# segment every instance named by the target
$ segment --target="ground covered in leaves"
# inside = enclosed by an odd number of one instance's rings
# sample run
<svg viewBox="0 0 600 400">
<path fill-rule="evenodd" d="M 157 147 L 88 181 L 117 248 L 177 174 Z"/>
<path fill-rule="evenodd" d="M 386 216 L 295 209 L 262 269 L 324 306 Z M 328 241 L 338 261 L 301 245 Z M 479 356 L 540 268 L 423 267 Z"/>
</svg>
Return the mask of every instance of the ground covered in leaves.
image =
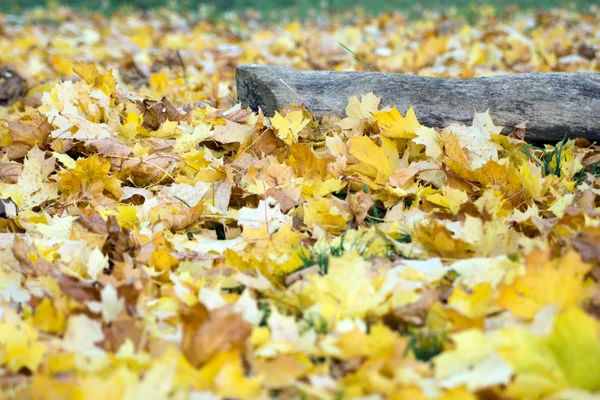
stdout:
<svg viewBox="0 0 600 400">
<path fill-rule="evenodd" d="M 565 140 L 555 145 L 527 145 L 527 125 L 499 128 L 485 110 L 476 110 L 471 126 L 425 127 L 418 123 L 418 110 L 395 110 L 368 92 L 350 98 L 344 113 L 316 120 L 300 105 L 281 110 L 271 119 L 236 105 L 233 68 L 240 63 L 264 63 L 312 69 L 372 69 L 437 76 L 471 77 L 512 71 L 600 71 L 600 20 L 597 13 L 516 13 L 500 18 L 484 7 L 478 20 L 470 24 L 457 17 L 430 16 L 414 22 L 392 13 L 375 18 L 321 19 L 265 27 L 255 13 L 192 24 L 173 14 L 117 15 L 110 18 L 58 9 L 18 16 L 0 16 L 1 113 L 0 212 L 0 386 L 6 398 L 89 399 L 343 398 L 446 399 L 597 399 L 600 388 L 600 166 L 600 147 L 585 140 Z"/>
</svg>

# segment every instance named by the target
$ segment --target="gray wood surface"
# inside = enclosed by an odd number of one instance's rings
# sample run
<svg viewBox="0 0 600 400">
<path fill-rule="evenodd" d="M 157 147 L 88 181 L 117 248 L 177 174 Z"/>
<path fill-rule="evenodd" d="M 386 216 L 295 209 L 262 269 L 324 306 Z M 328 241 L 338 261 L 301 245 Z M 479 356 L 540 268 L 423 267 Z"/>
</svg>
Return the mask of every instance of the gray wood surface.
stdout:
<svg viewBox="0 0 600 400">
<path fill-rule="evenodd" d="M 260 107 L 267 116 L 291 103 L 304 104 L 320 119 L 324 114 L 343 115 L 349 96 L 366 94 L 372 92 L 382 98 L 381 106 L 395 105 L 403 115 L 412 105 L 421 124 L 431 127 L 442 128 L 454 122 L 470 124 L 475 112 L 483 112 L 489 109 L 494 123 L 505 127 L 504 133 L 510 132 L 516 125 L 528 120 L 526 141 L 559 142 L 565 135 L 569 138 L 586 138 L 592 141 L 600 141 L 600 73 L 527 73 L 465 79 L 436 78 L 390 73 L 314 71 L 298 70 L 274 66 L 242 65 L 236 69 L 236 79 L 238 97 L 243 106 L 249 106 L 255 111 Z"/>
</svg>

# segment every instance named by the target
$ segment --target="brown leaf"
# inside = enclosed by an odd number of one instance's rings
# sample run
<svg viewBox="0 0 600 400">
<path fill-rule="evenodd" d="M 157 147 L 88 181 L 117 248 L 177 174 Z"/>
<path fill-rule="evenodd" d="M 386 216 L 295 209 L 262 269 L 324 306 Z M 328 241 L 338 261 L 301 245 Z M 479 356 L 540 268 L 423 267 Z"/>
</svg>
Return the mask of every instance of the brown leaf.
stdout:
<svg viewBox="0 0 600 400">
<path fill-rule="evenodd" d="M 181 345 L 182 351 L 190 363 L 196 367 L 203 365 L 219 352 L 226 351 L 237 348 L 243 351 L 247 340 L 250 336 L 252 329 L 251 325 L 244 321 L 241 315 L 232 311 L 228 306 L 210 312 L 200 303 L 192 307 L 184 309 L 180 316 L 183 322 L 183 337 Z"/>
<path fill-rule="evenodd" d="M 251 114 L 247 109 L 240 109 L 235 111 L 229 110 L 218 110 L 212 113 L 207 114 L 207 118 L 222 118 L 228 121 L 235 122 L 239 124 L 245 124 L 248 120 L 248 119 Z"/>
<path fill-rule="evenodd" d="M 0 182 L 9 184 L 13 184 L 17 182 L 20 174 L 23 169 L 23 164 L 10 162 L 0 162 Z"/>
<path fill-rule="evenodd" d="M 592 261 L 600 262 L 600 227 L 585 227 L 584 229 L 577 233 L 570 239 L 573 246 L 580 254 L 583 260 L 587 262 Z"/>
<path fill-rule="evenodd" d="M 364 221 L 367 216 L 368 212 L 374 204 L 371 195 L 362 191 L 355 193 L 348 193 L 346 200 L 351 210 L 354 215 L 358 225 L 362 226 L 366 223 Z"/>
<path fill-rule="evenodd" d="M 282 140 L 276 136 L 272 129 L 265 129 L 263 124 L 264 118 L 263 111 L 259 109 L 258 119 L 252 131 L 252 151 L 258 156 L 263 155 L 271 155 L 278 156 L 287 152 L 288 148 L 287 144 Z"/>
<path fill-rule="evenodd" d="M 136 247 L 129 230 L 120 228 L 116 216 L 110 215 L 107 220 L 105 225 L 108 232 L 108 237 L 102 248 L 103 253 L 108 255 L 110 260 L 122 262 L 124 261 L 124 254 L 132 255 Z"/>
<path fill-rule="evenodd" d="M 240 123 L 245 123 L 247 122 L 250 115 L 249 111 L 245 109 L 242 109 L 231 112 L 223 113 L 223 118 L 230 121 Z"/>
<path fill-rule="evenodd" d="M 181 206 L 176 207 L 172 205 L 164 209 L 160 210 L 160 215 L 163 220 L 164 227 L 174 232 L 184 230 L 195 224 L 201 216 L 207 210 L 205 202 L 199 202 L 196 206 L 188 208 L 182 204 Z"/>
<path fill-rule="evenodd" d="M 25 239 L 17 235 L 14 236 L 12 247 L 12 252 L 15 258 L 19 261 L 21 270 L 24 275 L 36 277 L 41 276 L 45 276 L 54 270 L 54 266 L 43 258 L 40 255 L 34 245 L 28 245 L 25 240 Z"/>
<path fill-rule="evenodd" d="M 84 282 L 76 278 L 60 274 L 58 281 L 59 287 L 64 294 L 82 304 L 91 301 L 101 301 L 100 285 Z"/>
<path fill-rule="evenodd" d="M 385 323 L 395 329 L 401 327 L 405 327 L 409 325 L 423 326 L 429 310 L 434 303 L 440 300 L 442 294 L 439 290 L 433 289 L 425 291 L 421 294 L 421 298 L 415 303 L 404 306 L 398 307 L 394 309 L 384 317 Z"/>
<path fill-rule="evenodd" d="M 20 76 L 16 70 L 10 66 L 0 67 L 0 106 L 9 106 L 27 94 L 28 89 L 26 80 Z"/>
<path fill-rule="evenodd" d="M 524 121 L 515 126 L 513 130 L 508 136 L 509 137 L 515 139 L 521 140 L 525 140 L 526 132 L 526 126 L 528 122 L 529 121 Z"/>
<path fill-rule="evenodd" d="M 117 352 L 119 349 L 128 339 L 131 340 L 136 350 L 140 351 L 140 343 L 142 342 L 143 332 L 140 322 L 129 316 L 122 316 L 111 322 L 111 325 L 103 325 L 103 331 L 105 338 L 103 346 L 106 351 L 113 352 Z"/>
<path fill-rule="evenodd" d="M 302 280 L 306 280 L 309 276 L 314 275 L 318 275 L 321 271 L 318 265 L 313 265 L 307 268 L 304 268 L 291 274 L 286 277 L 285 282 L 286 286 L 290 286 L 297 281 Z"/>
<path fill-rule="evenodd" d="M 73 222 L 78 225 L 79 225 L 84 229 L 92 233 L 103 235 L 107 235 L 108 231 L 105 220 L 102 217 L 97 211 L 88 211 L 86 214 L 79 217 Z"/>
<path fill-rule="evenodd" d="M 240 143 L 242 144 L 248 142 L 251 137 L 252 131 L 252 127 L 234 122 L 227 122 L 227 124 L 223 126 L 216 126 L 214 129 L 214 133 L 212 139 L 223 144 L 234 143 Z"/>
<path fill-rule="evenodd" d="M 135 315 L 136 313 L 137 302 L 140 296 L 143 287 L 142 283 L 138 280 L 132 280 L 132 279 L 125 283 L 117 285 L 117 291 L 119 298 L 123 298 L 125 301 L 126 308 L 130 316 L 131 315 Z"/>
<path fill-rule="evenodd" d="M 110 156 L 117 156 L 126 157 L 130 155 L 133 151 L 131 147 L 121 143 L 115 138 L 105 138 L 103 139 L 94 139 L 86 141 L 86 145 L 91 145 L 95 147 L 99 155 Z"/>
<path fill-rule="evenodd" d="M 222 212 L 226 212 L 229 206 L 232 190 L 232 184 L 226 181 L 222 181 L 215 185 L 213 195 L 214 203 L 213 205 Z"/>
<path fill-rule="evenodd" d="M 390 176 L 390 183 L 394 186 L 404 188 L 406 184 L 423 169 L 428 169 L 426 162 L 412 162 L 408 167 L 404 168 L 399 168 L 395 170 L 392 176 Z"/>
<path fill-rule="evenodd" d="M 293 164 L 299 176 L 304 176 L 310 178 L 324 178 L 327 174 L 327 161 L 319 158 L 316 156 L 310 146 L 298 143 L 291 145 L 290 152 L 293 159 Z"/>
<path fill-rule="evenodd" d="M 9 159 L 17 159 L 26 156 L 29 150 L 36 146 L 43 150 L 46 146 L 52 129 L 45 116 L 36 111 L 17 121 L 9 121 L 8 124 L 9 133 L 11 138 L 11 144 L 5 147 L 5 150 Z"/>
<path fill-rule="evenodd" d="M 187 120 L 191 123 L 191 113 L 182 113 L 164 96 L 161 101 L 147 100 L 147 99 L 142 102 L 138 102 L 138 107 L 143 114 L 143 122 L 142 126 L 150 130 L 154 131 L 159 129 L 165 121 L 180 121 Z"/>
<path fill-rule="evenodd" d="M 133 57 L 129 56 L 120 64 L 119 69 L 120 76 L 122 77 L 123 81 L 131 85 L 136 89 L 142 86 L 148 86 L 148 79 L 150 75 L 150 69 L 145 65 L 141 63 L 136 62 Z"/>
<path fill-rule="evenodd" d="M 121 166 L 120 176 L 121 180 L 128 180 L 138 187 L 148 186 L 160 182 L 164 184 L 168 182 L 171 178 L 169 173 L 171 166 L 177 162 L 177 158 L 167 155 L 158 154 L 144 160 L 130 159 L 126 159 Z"/>
<path fill-rule="evenodd" d="M 582 43 L 577 50 L 578 54 L 583 57 L 587 59 L 592 60 L 596 57 L 596 53 L 595 48 L 585 43 Z"/>
<path fill-rule="evenodd" d="M 282 212 L 285 213 L 292 208 L 296 207 L 302 201 L 301 192 L 301 188 L 293 188 L 285 187 L 281 189 L 271 188 L 266 192 L 266 197 L 271 197 L 278 201 Z"/>
</svg>

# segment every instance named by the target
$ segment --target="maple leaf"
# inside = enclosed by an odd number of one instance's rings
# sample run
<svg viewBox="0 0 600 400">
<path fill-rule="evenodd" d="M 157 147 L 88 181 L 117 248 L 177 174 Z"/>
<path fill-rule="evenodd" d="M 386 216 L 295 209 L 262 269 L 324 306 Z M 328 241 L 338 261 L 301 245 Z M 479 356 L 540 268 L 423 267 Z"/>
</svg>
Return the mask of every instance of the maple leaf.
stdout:
<svg viewBox="0 0 600 400">
<path fill-rule="evenodd" d="M 219 352 L 226 351 L 236 348 L 243 348 L 245 342 L 250 335 L 251 331 L 250 326 L 244 321 L 240 315 L 226 308 L 222 308 L 209 312 L 202 304 L 197 304 L 190 309 L 183 312 L 181 316 L 184 323 L 182 345 L 182 350 L 188 359 L 193 365 L 198 366 L 206 363 Z"/>
<path fill-rule="evenodd" d="M 594 367 L 600 360 L 600 324 L 581 310 L 574 307 L 567 309 L 556 317 L 551 334 L 546 337 L 537 335 L 523 328 L 508 329 L 502 332 L 501 341 L 498 352 L 514 370 L 515 378 L 508 388 L 507 394 L 521 398 L 537 398 L 560 392 L 569 388 L 578 388 L 596 392 L 600 387 L 600 377 L 598 369 Z"/>
<path fill-rule="evenodd" d="M 10 143 L 3 143 L 4 151 L 9 159 L 15 159 L 23 157 L 34 147 L 45 148 L 47 144 L 49 136 L 51 132 L 51 125 L 47 122 L 47 117 L 37 111 L 22 118 L 17 122 L 13 121 L 8 121 L 8 127 L 10 138 Z"/>
<path fill-rule="evenodd" d="M 309 226 L 319 226 L 328 231 L 340 231 L 344 229 L 347 223 L 351 218 L 350 210 L 345 207 L 342 207 L 332 199 L 327 199 L 323 198 L 323 199 L 313 201 L 304 205 L 304 221 Z"/>
<path fill-rule="evenodd" d="M 428 157 L 435 159 L 439 159 L 443 153 L 443 149 L 442 140 L 439 133 L 435 130 L 430 128 L 425 127 L 421 127 L 417 129 L 416 128 L 415 133 L 417 137 L 413 139 L 414 142 L 425 146 L 425 152 Z"/>
<path fill-rule="evenodd" d="M 353 96 L 349 98 L 348 104 L 345 109 L 347 117 L 337 124 L 343 129 L 354 129 L 358 127 L 363 120 L 371 123 L 375 122 L 373 114 L 377 112 L 378 110 L 381 99 L 372 93 L 361 96 L 361 100 L 359 101 L 357 96 Z"/>
<path fill-rule="evenodd" d="M 304 290 L 304 294 L 315 303 L 316 307 L 327 320 L 358 316 L 363 316 L 383 300 L 383 296 L 379 294 L 368 277 L 368 263 L 356 254 L 350 254 L 337 258 L 330 258 L 327 275 L 323 277 L 316 275 L 308 276 L 308 284 Z"/>
<path fill-rule="evenodd" d="M 475 329 L 471 329 L 452 335 L 452 339 L 457 349 L 447 351 L 433 359 L 435 367 L 435 378 L 443 388 L 455 388 L 464 385 L 471 391 L 509 382 L 513 372 L 510 366 L 498 353 L 494 348 L 494 340 Z"/>
<path fill-rule="evenodd" d="M 62 348 L 74 354 L 77 368 L 83 371 L 93 372 L 105 368 L 110 361 L 105 351 L 96 345 L 105 338 L 101 328 L 101 324 L 91 319 L 82 313 L 81 315 L 71 315 L 68 320 L 66 330 L 61 344 Z"/>
<path fill-rule="evenodd" d="M 235 143 L 246 144 L 251 138 L 252 132 L 252 128 L 247 125 L 238 124 L 238 123 L 227 120 L 227 124 L 223 126 L 216 126 L 212 135 L 212 138 L 216 141 L 224 144 Z M 201 135 L 196 134 L 196 129 L 194 129 L 194 133 L 199 136 Z"/>
<path fill-rule="evenodd" d="M 7 322 L 0 322 L 0 344 L 3 350 L 1 362 L 7 365 L 10 370 L 16 372 L 22 368 L 26 368 L 30 371 L 35 372 L 38 368 L 48 350 L 46 345 L 38 341 L 38 335 L 36 330 L 26 322 L 19 322 L 15 323 Z"/>
<path fill-rule="evenodd" d="M 55 158 L 45 159 L 45 153 L 36 147 L 34 147 L 28 152 L 23 164 L 23 169 L 17 180 L 17 183 L 12 185 L 0 184 L 0 198 L 9 197 L 20 207 L 34 207 L 40 205 L 46 201 L 55 199 L 58 195 L 58 186 L 53 182 L 47 181 L 48 177 L 54 170 L 55 162 Z"/>
<path fill-rule="evenodd" d="M 82 198 L 101 203 L 107 200 L 105 193 L 111 195 L 117 199 L 122 196 L 121 183 L 117 178 L 109 176 L 110 166 L 110 162 L 95 155 L 85 158 L 81 158 L 77 160 L 75 169 L 62 172 L 59 176 L 59 182 L 63 196 L 70 198 Z"/>
<path fill-rule="evenodd" d="M 110 96 L 114 93 L 116 86 L 116 81 L 112 74 L 112 70 L 108 70 L 105 74 L 101 75 L 98 71 L 95 65 L 82 62 L 73 62 L 73 71 L 86 81 L 89 84 L 97 87 L 108 96 Z"/>
<path fill-rule="evenodd" d="M 88 302 L 87 305 L 92 312 L 101 313 L 104 322 L 109 323 L 116 319 L 116 318 L 125 307 L 125 301 L 123 298 L 119 298 L 116 289 L 110 285 L 106 285 L 101 292 L 101 302 Z"/>
<path fill-rule="evenodd" d="M 268 197 L 266 201 L 260 200 L 257 209 L 252 209 L 245 207 L 238 211 L 238 224 L 242 226 L 246 226 L 251 228 L 258 229 L 262 227 L 266 227 L 269 233 L 273 233 L 286 223 L 291 219 L 282 213 L 277 201 Z"/>
<path fill-rule="evenodd" d="M 290 148 L 290 152 L 293 159 L 291 160 L 299 176 L 311 178 L 324 178 L 327 174 L 327 161 L 316 156 L 310 147 L 299 143 L 295 143 Z"/>
<path fill-rule="evenodd" d="M 417 137 L 414 131 L 422 126 L 419 123 L 412 107 L 409 108 L 404 118 L 400 113 L 395 106 L 389 112 L 381 111 L 374 115 L 374 117 L 378 124 L 384 136 L 391 138 L 396 138 L 411 139 Z"/>
<path fill-rule="evenodd" d="M 277 131 L 277 136 L 282 140 L 289 145 L 297 141 L 299 132 L 307 126 L 311 119 L 306 118 L 301 110 L 289 112 L 284 116 L 275 111 L 275 115 L 271 119 L 271 123 Z"/>
<path fill-rule="evenodd" d="M 174 126 L 177 126 L 177 122 L 189 120 L 192 114 L 188 113 L 182 113 L 164 96 L 161 101 L 147 100 L 138 103 L 137 105 L 143 115 L 143 122 L 142 126 L 152 131 L 158 131 L 162 129 L 164 124 L 168 122 L 174 123 Z M 165 136 L 165 133 L 158 133 L 154 135 L 157 137 Z M 163 130 L 168 132 L 168 129 Z"/>
<path fill-rule="evenodd" d="M 66 318 L 65 309 L 61 309 L 55 305 L 50 298 L 44 298 L 40 304 L 36 308 L 32 323 L 39 329 L 45 332 L 52 333 L 62 334 L 66 325 Z"/>
<path fill-rule="evenodd" d="M 578 305 L 590 296 L 591 292 L 584 282 L 584 277 L 590 269 L 590 265 L 582 262 L 580 256 L 573 251 L 569 251 L 559 259 L 551 260 L 546 252 L 536 251 L 527 256 L 527 268 L 524 276 L 517 278 L 513 284 L 500 286 L 500 296 L 497 302 L 498 305 L 511 311 L 514 315 L 529 319 L 533 318 L 542 307 L 548 304 L 554 304 L 562 310 Z"/>
<path fill-rule="evenodd" d="M 364 136 L 359 137 L 354 137 L 350 139 L 350 144 L 349 153 L 361 161 L 376 168 L 376 170 L 385 176 L 390 176 L 393 172 L 392 166 L 389 161 L 384 147 L 377 146 L 372 140 Z"/>
<path fill-rule="evenodd" d="M 484 113 L 476 113 L 471 127 L 458 124 L 451 124 L 441 132 L 444 134 L 452 134 L 456 135 L 458 140 L 468 152 L 467 156 L 472 170 L 480 168 L 489 160 L 498 160 L 498 151 L 502 150 L 501 146 L 494 142 L 491 135 L 498 134 L 502 131 L 502 127 L 495 126 L 492 121 L 488 110 Z"/>
</svg>

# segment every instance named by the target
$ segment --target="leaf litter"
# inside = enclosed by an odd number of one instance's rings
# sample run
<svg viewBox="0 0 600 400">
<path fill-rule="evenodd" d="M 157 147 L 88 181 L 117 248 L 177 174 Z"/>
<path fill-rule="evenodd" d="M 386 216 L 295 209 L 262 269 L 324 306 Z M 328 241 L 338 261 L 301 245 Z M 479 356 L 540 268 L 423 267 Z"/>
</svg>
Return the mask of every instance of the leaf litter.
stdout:
<svg viewBox="0 0 600 400">
<path fill-rule="evenodd" d="M 189 23 L 175 14 L 163 13 L 93 16 L 62 8 L 31 12 L 0 23 L 1 70 L 0 253 L 0 384 L 5 398 L 225 398 L 566 399 L 594 399 L 600 389 L 600 252 L 600 147 L 583 139 L 572 139 L 541 147 L 528 144 L 525 122 L 503 137 L 487 111 L 475 113 L 471 126 L 453 124 L 441 130 L 420 125 L 417 112 L 382 106 L 374 93 L 358 93 L 349 99 L 344 118 L 335 110 L 318 122 L 298 101 L 269 118 L 236 105 L 233 78 L 236 64 L 265 63 L 301 68 L 386 71 L 446 77 L 466 77 L 526 71 L 598 71 L 598 13 L 577 13 L 561 10 L 500 16 L 483 6 L 476 22 L 435 14 L 414 22 L 395 12 L 368 19 L 292 22 L 273 28 L 254 14 L 234 15 L 230 21 Z"/>
</svg>

